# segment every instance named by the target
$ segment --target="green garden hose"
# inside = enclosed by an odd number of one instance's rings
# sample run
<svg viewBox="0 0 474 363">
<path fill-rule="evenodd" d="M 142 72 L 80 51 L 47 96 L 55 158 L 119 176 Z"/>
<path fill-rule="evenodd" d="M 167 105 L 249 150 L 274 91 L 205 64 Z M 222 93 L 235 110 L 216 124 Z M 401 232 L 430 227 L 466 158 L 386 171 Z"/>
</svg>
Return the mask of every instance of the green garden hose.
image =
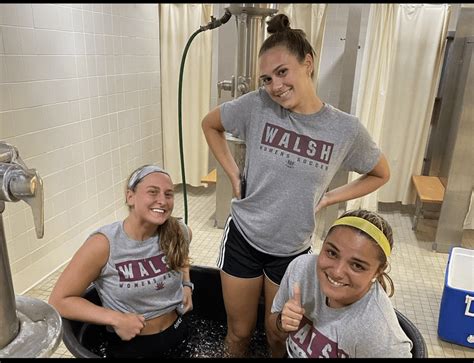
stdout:
<svg viewBox="0 0 474 363">
<path fill-rule="evenodd" d="M 208 30 L 216 28 L 225 23 L 230 19 L 231 15 L 230 11 L 226 9 L 225 14 L 221 18 L 216 20 L 212 15 L 211 20 L 206 26 L 202 26 L 196 31 L 192 34 L 187 43 L 184 49 L 182 58 L 181 63 L 179 75 L 178 94 L 178 122 L 179 136 L 180 156 L 180 160 L 182 179 L 183 190 L 184 210 L 184 221 L 186 225 L 188 221 L 188 209 L 187 198 L 186 179 L 185 172 L 184 151 L 183 147 L 182 124 L 182 88 L 184 69 L 186 56 L 192 41 L 199 33 Z"/>
</svg>

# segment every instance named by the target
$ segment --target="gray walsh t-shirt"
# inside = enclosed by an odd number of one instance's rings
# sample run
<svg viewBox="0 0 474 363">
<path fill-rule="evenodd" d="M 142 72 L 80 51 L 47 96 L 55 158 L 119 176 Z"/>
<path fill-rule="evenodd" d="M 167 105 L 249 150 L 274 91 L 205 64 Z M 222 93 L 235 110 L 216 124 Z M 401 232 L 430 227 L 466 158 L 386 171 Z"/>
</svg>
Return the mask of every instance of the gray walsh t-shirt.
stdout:
<svg viewBox="0 0 474 363">
<path fill-rule="evenodd" d="M 125 232 L 123 226 L 123 221 L 118 221 L 101 227 L 95 231 L 91 235 L 98 233 L 102 234 L 109 240 L 110 252 L 107 262 L 102 269 L 100 275 L 95 281 L 95 286 L 104 307 L 124 313 L 131 312 L 142 314 L 148 320 L 165 314 L 180 307 L 183 299 L 182 272 L 169 269 L 164 251 L 161 251 L 158 234 L 143 241 L 137 241 L 130 238 Z M 189 243 L 189 235 L 188 228 L 179 218 L 178 220 L 186 239 Z"/>
<path fill-rule="evenodd" d="M 236 226 L 250 244 L 256 249 L 268 254 L 279 256 L 289 256 L 297 254 L 311 246 L 310 238 L 315 226 L 314 208 L 328 187 L 339 168 L 364 174 L 372 170 L 380 159 L 381 152 L 358 119 L 327 104 L 317 113 L 309 115 L 300 114 L 289 111 L 273 101 L 264 89 L 260 88 L 221 105 L 220 111 L 223 126 L 227 132 L 245 141 L 246 147 L 245 173 L 247 182 L 245 199 L 233 199 L 231 205 L 231 214 Z"/>
<path fill-rule="evenodd" d="M 296 282 L 300 285 L 302 305 L 306 311 L 297 331 L 289 333 L 286 343 L 287 351 L 290 357 L 301 358 L 412 358 L 411 351 L 413 344 L 400 326 L 394 309 L 388 296 L 378 282 L 374 283 L 367 293 L 359 300 L 346 307 L 335 309 L 325 305 L 326 297 L 321 290 L 316 275 L 317 254 L 306 254 L 297 257 L 290 263 L 282 280 L 271 309 L 272 313 L 282 311 L 284 305 L 293 295 L 293 287 Z"/>
</svg>

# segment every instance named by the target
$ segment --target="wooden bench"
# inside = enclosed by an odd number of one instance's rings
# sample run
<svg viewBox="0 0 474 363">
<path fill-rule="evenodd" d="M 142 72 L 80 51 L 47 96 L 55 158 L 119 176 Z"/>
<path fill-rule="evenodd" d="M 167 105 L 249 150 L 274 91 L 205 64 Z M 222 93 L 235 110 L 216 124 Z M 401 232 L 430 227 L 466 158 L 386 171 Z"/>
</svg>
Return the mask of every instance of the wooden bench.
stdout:
<svg viewBox="0 0 474 363">
<path fill-rule="evenodd" d="M 422 214 L 422 209 L 423 203 L 442 204 L 444 197 L 445 190 L 447 179 L 436 176 L 414 175 L 413 174 L 412 179 L 417 195 L 416 197 L 415 208 L 415 212 L 413 222 L 413 230 L 416 230 L 417 224 L 419 219 Z"/>
<path fill-rule="evenodd" d="M 214 184 L 216 183 L 217 179 L 217 173 L 216 169 L 214 169 L 205 176 L 201 178 L 201 183 Z"/>
</svg>

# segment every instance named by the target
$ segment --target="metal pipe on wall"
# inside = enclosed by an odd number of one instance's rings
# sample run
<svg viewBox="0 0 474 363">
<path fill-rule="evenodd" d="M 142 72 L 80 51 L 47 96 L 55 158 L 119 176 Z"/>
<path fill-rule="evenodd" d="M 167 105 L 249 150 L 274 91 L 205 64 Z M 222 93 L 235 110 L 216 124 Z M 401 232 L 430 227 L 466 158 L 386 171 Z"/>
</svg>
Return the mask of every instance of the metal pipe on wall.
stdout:
<svg viewBox="0 0 474 363">
<path fill-rule="evenodd" d="M 21 199 L 29 202 L 37 193 L 41 198 L 40 206 L 39 204 L 36 212 L 33 208 L 33 214 L 39 214 L 39 220 L 36 225 L 40 230 L 41 238 L 43 233 L 43 205 L 42 182 L 37 174 L 28 169 L 20 157 L 17 149 L 13 146 L 4 142 L 0 142 L 0 280 L 3 290 L 0 296 L 0 349 L 4 348 L 18 335 L 20 327 L 19 319 L 16 313 L 16 303 L 9 262 L 7 246 L 2 215 L 5 209 L 5 202 L 15 202 Z"/>
<path fill-rule="evenodd" d="M 237 37 L 237 43 L 235 57 L 235 65 L 232 85 L 232 89 L 226 88 L 222 85 L 229 84 L 230 81 L 224 81 L 218 82 L 218 87 L 219 91 L 222 89 L 230 91 L 234 99 L 250 91 L 257 89 L 259 85 L 258 78 L 257 59 L 259 49 L 264 40 L 266 23 L 265 22 L 266 17 L 272 15 L 278 11 L 277 4 L 258 4 L 244 3 L 242 4 L 231 4 L 225 8 L 235 16 L 236 21 Z"/>
<path fill-rule="evenodd" d="M 44 205 L 43 182 L 36 169 L 29 169 L 20 157 L 17 149 L 13 145 L 0 141 L 0 285 L 2 289 L 0 296 L 0 359 L 5 358 L 29 358 L 38 357 L 42 358 L 50 356 L 60 343 L 62 335 L 62 322 L 59 313 L 50 305 L 41 300 L 20 295 L 15 296 L 9 261 L 2 214 L 5 208 L 5 202 L 17 202 L 21 200 L 29 204 L 32 210 L 37 238 L 42 238 L 44 234 Z"/>
<path fill-rule="evenodd" d="M 3 218 L 2 214 L 6 204 L 0 200 L 0 285 L 2 289 L 0 304 L 0 320 L 1 324 L 0 333 L 0 349 L 4 347 L 12 341 L 17 336 L 20 327 L 19 320 L 16 314 L 16 309 L 15 296 L 11 276 L 11 272 L 9 262 L 8 253 L 4 231 Z"/>
</svg>

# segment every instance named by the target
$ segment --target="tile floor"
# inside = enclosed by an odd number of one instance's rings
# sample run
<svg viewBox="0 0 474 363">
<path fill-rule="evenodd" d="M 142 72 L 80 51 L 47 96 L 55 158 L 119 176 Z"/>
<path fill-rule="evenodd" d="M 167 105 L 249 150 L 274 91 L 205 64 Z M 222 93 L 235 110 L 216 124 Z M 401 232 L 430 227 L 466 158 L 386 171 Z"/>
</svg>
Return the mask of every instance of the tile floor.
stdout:
<svg viewBox="0 0 474 363">
<path fill-rule="evenodd" d="M 437 337 L 437 329 L 440 299 L 443 291 L 445 270 L 448 254 L 432 252 L 432 243 L 435 235 L 436 221 L 425 219 L 419 221 L 417 232 L 412 231 L 411 224 L 412 213 L 387 209 L 379 212 L 391 223 L 396 239 L 396 244 L 392 256 L 392 269 L 390 275 L 395 285 L 395 294 L 392 298 L 395 307 L 413 322 L 421 332 L 426 342 L 429 358 L 474 358 L 474 349 L 449 343 L 441 340 Z M 214 227 L 215 195 L 215 186 L 194 188 L 187 188 L 188 214 L 188 223 L 193 231 L 193 240 L 191 246 L 191 254 L 194 264 L 215 267 L 218 248 L 223 230 Z M 25 295 L 38 298 L 47 301 L 50 292 L 61 270 L 54 273 L 26 293 Z M 174 215 L 179 217 L 184 215 L 183 195 L 177 190 Z M 51 358 L 74 358 L 62 342 Z M 463 247 L 474 248 L 474 239 L 470 237 L 463 242 Z M 321 244 L 320 238 L 315 238 L 314 252 L 318 252 Z"/>
</svg>

